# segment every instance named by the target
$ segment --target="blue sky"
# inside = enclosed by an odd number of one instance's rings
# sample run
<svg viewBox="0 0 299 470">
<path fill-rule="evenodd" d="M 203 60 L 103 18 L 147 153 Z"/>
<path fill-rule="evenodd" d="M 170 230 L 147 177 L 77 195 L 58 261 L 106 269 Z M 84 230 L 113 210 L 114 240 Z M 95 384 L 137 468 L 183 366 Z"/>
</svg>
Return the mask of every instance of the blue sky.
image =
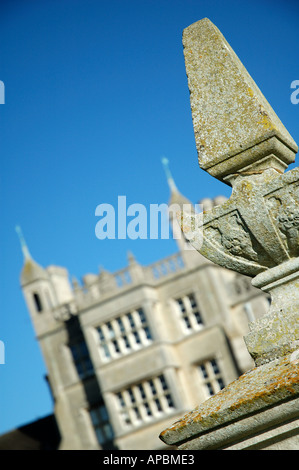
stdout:
<svg viewBox="0 0 299 470">
<path fill-rule="evenodd" d="M 174 240 L 98 240 L 95 235 L 95 208 L 102 203 L 117 204 L 117 195 L 126 195 L 128 205 L 136 202 L 146 204 L 168 202 L 169 193 L 161 163 L 162 154 L 167 156 L 178 187 L 193 203 L 204 197 L 230 194 L 230 189 L 198 168 L 182 44 L 182 30 L 194 22 L 207 16 L 222 32 L 295 140 L 299 142 L 299 106 L 291 103 L 291 81 L 299 79 L 299 4 L 294 0 L 196 0 L 31 0 L 1 0 L 0 7 L 0 78 L 5 84 L 5 105 L 0 106 L 1 155 L 0 194 L 2 225 L 1 229 L 0 338 L 6 345 L 6 364 L 0 366 L 0 433 L 34 420 L 52 412 L 52 403 L 44 377 L 46 371 L 19 285 L 19 277 L 23 261 L 15 226 L 20 223 L 34 259 L 44 266 L 54 264 L 67 267 L 71 276 L 81 277 L 88 272 L 97 273 L 100 265 L 113 272 L 127 265 L 127 251 L 132 251 L 140 263 L 146 265 L 176 251 Z"/>
</svg>

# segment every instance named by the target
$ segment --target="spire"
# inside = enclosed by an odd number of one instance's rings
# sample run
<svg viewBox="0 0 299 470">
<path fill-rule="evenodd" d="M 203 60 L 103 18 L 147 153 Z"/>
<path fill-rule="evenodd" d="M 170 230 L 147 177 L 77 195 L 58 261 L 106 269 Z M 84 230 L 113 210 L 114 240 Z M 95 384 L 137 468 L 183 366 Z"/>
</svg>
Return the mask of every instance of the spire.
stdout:
<svg viewBox="0 0 299 470">
<path fill-rule="evenodd" d="M 193 206 L 189 199 L 182 195 L 179 190 L 178 190 L 171 173 L 169 167 L 169 161 L 166 157 L 162 156 L 162 161 L 167 179 L 168 184 L 171 192 L 171 195 L 169 203 L 170 206 L 176 204 L 183 208 L 188 211 L 188 206 L 190 212 L 194 212 Z"/>
<path fill-rule="evenodd" d="M 18 235 L 25 261 L 30 260 L 32 259 L 27 245 L 21 229 L 20 226 L 16 226 L 16 228 L 15 228 Z"/>
<path fill-rule="evenodd" d="M 169 161 L 164 155 L 162 158 L 162 162 L 166 176 L 169 187 L 172 193 L 173 192 L 178 192 L 178 190 L 175 183 L 169 168 Z"/>
<path fill-rule="evenodd" d="M 20 241 L 21 247 L 24 257 L 24 264 L 21 273 L 21 279 L 20 277 L 22 287 L 31 282 L 35 280 L 42 279 L 48 279 L 48 274 L 45 269 L 40 266 L 39 264 L 34 261 L 29 251 L 28 247 L 26 243 L 20 227 L 16 225 L 16 231 L 18 235 Z"/>
<path fill-rule="evenodd" d="M 134 254 L 130 251 L 128 251 L 127 254 L 128 263 L 131 264 L 136 263 L 136 260 Z"/>
</svg>

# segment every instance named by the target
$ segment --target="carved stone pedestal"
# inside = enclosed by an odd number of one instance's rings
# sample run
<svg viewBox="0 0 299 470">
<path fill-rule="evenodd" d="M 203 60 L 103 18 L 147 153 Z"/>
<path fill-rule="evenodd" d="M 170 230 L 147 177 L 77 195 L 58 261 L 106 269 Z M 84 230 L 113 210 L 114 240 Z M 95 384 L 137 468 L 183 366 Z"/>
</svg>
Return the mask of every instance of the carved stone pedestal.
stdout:
<svg viewBox="0 0 299 470">
<path fill-rule="evenodd" d="M 299 448 L 299 351 L 292 354 L 255 368 L 242 376 L 224 389 L 187 414 L 179 421 L 169 428 L 161 433 L 160 437 L 166 444 L 177 446 L 179 450 L 248 450 L 261 449 L 286 450 Z"/>
<path fill-rule="evenodd" d="M 221 266 L 252 277 L 252 285 L 271 293 L 271 308 L 264 317 L 250 324 L 250 331 L 244 341 L 257 367 L 242 376 L 161 433 L 160 438 L 166 443 L 184 449 L 299 449 L 299 192 L 299 168 L 284 173 L 289 163 L 293 163 L 298 147 L 218 29 L 206 18 L 186 28 L 183 39 L 194 130 L 200 168 L 233 187 L 231 198 L 223 204 L 200 214 L 179 214 L 182 230 L 194 248 L 211 261 Z"/>
</svg>

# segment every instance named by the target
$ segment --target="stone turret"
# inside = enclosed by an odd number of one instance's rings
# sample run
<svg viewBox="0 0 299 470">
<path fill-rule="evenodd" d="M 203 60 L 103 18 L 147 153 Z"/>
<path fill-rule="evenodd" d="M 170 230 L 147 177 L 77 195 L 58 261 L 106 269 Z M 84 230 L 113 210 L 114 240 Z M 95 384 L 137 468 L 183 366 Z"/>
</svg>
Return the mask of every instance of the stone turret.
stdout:
<svg viewBox="0 0 299 470">
<path fill-rule="evenodd" d="M 56 266 L 51 266 L 44 268 L 34 260 L 29 251 L 20 227 L 16 227 L 20 242 L 24 258 L 24 263 L 21 271 L 20 280 L 21 286 L 37 335 L 41 334 L 55 326 L 57 317 L 57 309 L 61 306 L 67 304 L 73 300 L 73 292 L 68 277 L 67 269 Z"/>
</svg>

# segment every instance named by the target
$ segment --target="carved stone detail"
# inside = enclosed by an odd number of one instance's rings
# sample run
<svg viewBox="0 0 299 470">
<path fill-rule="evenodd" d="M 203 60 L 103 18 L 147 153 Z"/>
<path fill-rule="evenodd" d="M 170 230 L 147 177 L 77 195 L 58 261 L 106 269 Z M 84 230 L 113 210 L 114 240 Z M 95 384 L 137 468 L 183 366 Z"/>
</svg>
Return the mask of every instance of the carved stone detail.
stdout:
<svg viewBox="0 0 299 470">
<path fill-rule="evenodd" d="M 233 181 L 234 192 L 226 203 L 202 214 L 184 214 L 181 218 L 181 227 L 192 245 L 206 257 L 217 264 L 247 275 L 254 276 L 264 271 L 290 259 L 299 254 L 299 169 L 297 168 L 281 176 L 276 172 L 271 174 L 271 178 L 263 172 L 258 178 L 254 175 L 245 177 L 238 176 L 239 182 Z"/>
<path fill-rule="evenodd" d="M 270 211 L 274 222 L 278 228 L 280 236 L 291 258 L 299 255 L 299 183 L 295 183 L 278 192 L 269 199 L 269 204 L 272 206 Z"/>
<path fill-rule="evenodd" d="M 246 226 L 242 220 L 237 210 L 225 216 L 217 219 L 208 226 L 205 230 L 204 236 L 208 237 L 216 243 L 228 254 L 234 257 L 258 262 L 259 259 L 257 251 L 253 247 L 253 242 L 252 237 Z"/>
</svg>

